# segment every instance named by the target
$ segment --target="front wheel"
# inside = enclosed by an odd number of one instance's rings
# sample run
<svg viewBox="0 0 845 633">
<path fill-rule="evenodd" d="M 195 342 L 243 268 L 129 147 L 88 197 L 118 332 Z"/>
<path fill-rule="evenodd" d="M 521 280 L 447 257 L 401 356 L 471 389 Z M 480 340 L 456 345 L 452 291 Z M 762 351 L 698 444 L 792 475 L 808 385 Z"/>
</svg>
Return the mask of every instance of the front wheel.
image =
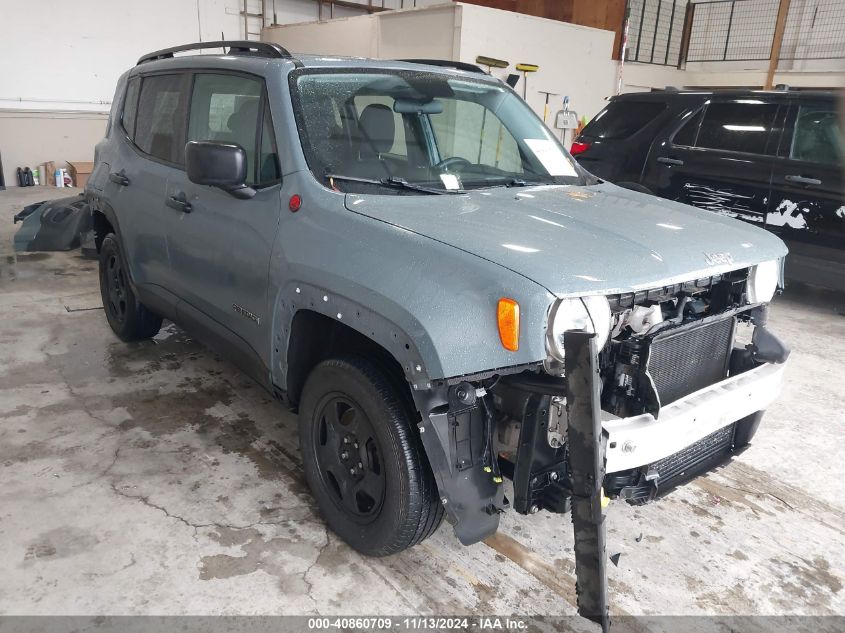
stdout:
<svg viewBox="0 0 845 633">
<path fill-rule="evenodd" d="M 127 342 L 149 338 L 155 335 L 161 328 L 162 318 L 153 313 L 137 299 L 129 282 L 128 270 L 119 240 L 114 233 L 109 233 L 103 240 L 100 251 L 99 272 L 101 294 L 104 310 L 110 327 L 120 339 Z"/>
<path fill-rule="evenodd" d="M 417 544 L 432 534 L 440 524 L 443 512 L 433 475 L 411 421 L 409 409 L 380 367 L 365 358 L 350 356 L 321 362 L 311 373 L 304 388 L 299 410 L 300 437 L 305 475 L 322 515 L 329 527 L 353 548 L 366 555 L 379 556 L 394 554 Z"/>
</svg>

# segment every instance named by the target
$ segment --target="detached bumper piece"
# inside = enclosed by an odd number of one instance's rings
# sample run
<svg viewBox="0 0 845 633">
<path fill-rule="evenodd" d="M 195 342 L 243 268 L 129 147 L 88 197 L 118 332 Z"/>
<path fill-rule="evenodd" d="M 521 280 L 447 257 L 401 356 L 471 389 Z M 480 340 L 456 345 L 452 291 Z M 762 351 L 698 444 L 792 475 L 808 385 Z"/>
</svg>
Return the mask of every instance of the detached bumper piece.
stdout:
<svg viewBox="0 0 845 633">
<path fill-rule="evenodd" d="M 92 228 L 91 215 L 86 202 L 81 194 L 28 205 L 14 217 L 14 223 L 23 223 L 14 237 L 15 250 L 19 252 L 34 251 L 65 251 L 80 248 L 84 235 L 90 232 Z"/>
<path fill-rule="evenodd" d="M 572 495 L 572 515 L 576 572 L 576 588 L 578 611 L 580 615 L 601 624 L 603 632 L 607 632 L 610 626 L 607 597 L 607 569 L 605 516 L 602 504 L 602 485 L 605 474 L 605 455 L 606 437 L 602 430 L 600 411 L 600 382 L 598 378 L 597 353 L 594 335 L 577 332 L 568 332 L 564 335 L 565 369 L 567 377 L 567 409 L 569 420 L 567 434 L 570 456 Z"/>
<path fill-rule="evenodd" d="M 607 475 L 605 479 L 605 489 L 607 494 L 611 496 L 617 495 L 631 503 L 641 503 L 653 500 L 660 494 L 684 482 L 729 460 L 732 454 L 735 423 L 714 432 L 682 450 L 674 454 L 636 470 Z"/>
</svg>

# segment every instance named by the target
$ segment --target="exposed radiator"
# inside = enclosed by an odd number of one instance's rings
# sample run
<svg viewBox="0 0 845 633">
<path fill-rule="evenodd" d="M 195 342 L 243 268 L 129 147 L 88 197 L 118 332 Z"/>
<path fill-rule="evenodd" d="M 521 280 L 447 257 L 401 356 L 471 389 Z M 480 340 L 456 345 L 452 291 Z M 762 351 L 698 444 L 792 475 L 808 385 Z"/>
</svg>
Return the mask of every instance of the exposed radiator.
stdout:
<svg viewBox="0 0 845 633">
<path fill-rule="evenodd" d="M 663 406 L 724 379 L 727 375 L 733 340 L 735 320 L 733 317 L 671 330 L 663 334 L 658 334 L 651 340 L 646 368 L 646 372 L 653 382 L 662 407 Z"/>
</svg>

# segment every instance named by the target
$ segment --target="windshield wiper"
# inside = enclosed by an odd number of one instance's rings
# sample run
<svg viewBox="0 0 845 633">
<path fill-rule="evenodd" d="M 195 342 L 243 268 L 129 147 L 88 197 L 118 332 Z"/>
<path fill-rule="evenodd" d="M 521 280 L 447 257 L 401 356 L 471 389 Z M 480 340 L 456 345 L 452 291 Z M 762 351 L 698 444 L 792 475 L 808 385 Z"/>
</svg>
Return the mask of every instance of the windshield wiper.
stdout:
<svg viewBox="0 0 845 633">
<path fill-rule="evenodd" d="M 459 189 L 439 189 L 411 183 L 402 178 L 396 177 L 388 177 L 380 179 L 373 179 L 349 176 L 338 174 L 326 174 L 324 178 L 334 180 L 339 180 L 369 184 L 397 189 L 403 189 L 438 195 L 449 194 L 456 194 L 467 193 L 463 190 Z"/>
<path fill-rule="evenodd" d="M 502 177 L 500 182 L 495 183 L 497 184 L 490 184 L 488 179 L 487 185 L 479 188 L 488 188 L 507 187 L 505 188 L 536 186 L 539 185 L 555 184 L 553 179 L 530 179 L 507 177 Z"/>
</svg>

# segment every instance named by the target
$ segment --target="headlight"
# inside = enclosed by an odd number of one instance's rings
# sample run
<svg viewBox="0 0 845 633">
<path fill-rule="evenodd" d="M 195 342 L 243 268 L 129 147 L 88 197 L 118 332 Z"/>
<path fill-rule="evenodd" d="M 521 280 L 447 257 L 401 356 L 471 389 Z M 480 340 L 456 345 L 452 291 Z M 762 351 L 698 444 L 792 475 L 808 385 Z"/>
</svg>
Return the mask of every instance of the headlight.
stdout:
<svg viewBox="0 0 845 633">
<path fill-rule="evenodd" d="M 780 260 L 772 260 L 757 265 L 752 268 L 749 275 L 747 285 L 747 298 L 750 304 L 764 303 L 769 302 L 772 298 L 778 286 L 780 279 Z"/>
<path fill-rule="evenodd" d="M 584 298 L 562 299 L 555 303 L 550 310 L 547 334 L 547 351 L 554 359 L 563 362 L 564 358 L 564 333 L 568 331 L 595 332 L 597 348 L 602 350 L 608 339 L 611 328 L 611 313 L 607 299 L 603 296 L 589 296 Z"/>
</svg>

